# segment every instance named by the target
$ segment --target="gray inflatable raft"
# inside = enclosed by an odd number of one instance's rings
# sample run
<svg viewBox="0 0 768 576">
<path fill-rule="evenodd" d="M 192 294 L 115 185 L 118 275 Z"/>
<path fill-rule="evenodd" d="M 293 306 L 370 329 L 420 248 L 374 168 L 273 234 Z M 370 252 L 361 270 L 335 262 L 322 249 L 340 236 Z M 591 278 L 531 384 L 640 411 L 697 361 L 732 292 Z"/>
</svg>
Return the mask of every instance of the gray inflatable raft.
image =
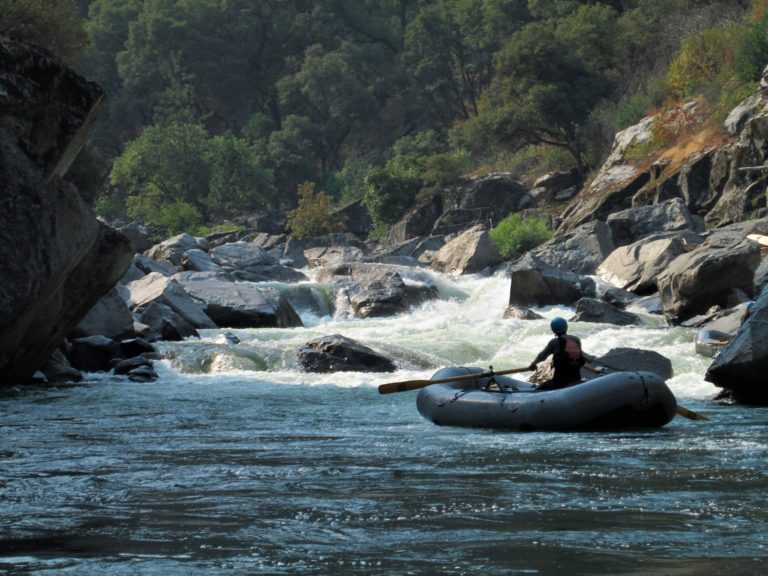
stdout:
<svg viewBox="0 0 768 576">
<path fill-rule="evenodd" d="M 547 391 L 534 391 L 534 385 L 503 376 L 495 376 L 494 380 L 504 390 L 486 389 L 491 379 L 484 377 L 434 384 L 421 389 L 417 397 L 417 408 L 422 416 L 438 425 L 508 429 L 522 431 L 606 430 L 662 427 L 675 416 L 677 404 L 674 395 L 661 378 L 653 372 L 615 372 L 562 389 Z M 480 374 L 483 369 L 471 367 L 451 367 L 438 370 L 431 379 Z"/>
</svg>

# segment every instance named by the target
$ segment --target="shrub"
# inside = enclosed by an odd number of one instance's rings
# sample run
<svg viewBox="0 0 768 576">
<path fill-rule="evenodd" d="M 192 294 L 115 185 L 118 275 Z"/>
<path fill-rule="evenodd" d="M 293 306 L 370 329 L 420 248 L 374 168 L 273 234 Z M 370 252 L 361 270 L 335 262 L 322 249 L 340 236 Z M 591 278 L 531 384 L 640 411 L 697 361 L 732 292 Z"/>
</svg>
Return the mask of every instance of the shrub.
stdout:
<svg viewBox="0 0 768 576">
<path fill-rule="evenodd" d="M 738 29 L 734 26 L 719 28 L 711 28 L 685 39 L 680 50 L 670 65 L 668 73 L 668 84 L 673 96 L 677 98 L 686 98 L 695 94 L 703 88 L 715 83 L 724 83 L 731 71 L 738 38 Z"/>
<path fill-rule="evenodd" d="M 502 256 L 507 259 L 513 259 L 520 256 L 551 238 L 554 232 L 548 228 L 544 220 L 536 218 L 523 219 L 518 213 L 512 213 L 504 219 L 488 233 L 498 248 Z"/>
<path fill-rule="evenodd" d="M 304 182 L 298 188 L 299 199 L 297 208 L 289 213 L 287 226 L 294 236 L 299 238 L 344 231 L 345 225 L 338 215 L 334 213 L 335 209 L 332 199 L 322 191 L 316 192 L 314 184 L 310 182 Z"/>
</svg>

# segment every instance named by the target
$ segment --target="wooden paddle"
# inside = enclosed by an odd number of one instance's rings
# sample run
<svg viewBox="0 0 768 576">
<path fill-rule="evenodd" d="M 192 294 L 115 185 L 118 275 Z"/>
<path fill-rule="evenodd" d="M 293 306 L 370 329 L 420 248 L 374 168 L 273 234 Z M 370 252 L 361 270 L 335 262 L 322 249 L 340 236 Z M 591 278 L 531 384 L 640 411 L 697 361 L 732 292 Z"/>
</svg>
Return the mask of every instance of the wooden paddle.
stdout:
<svg viewBox="0 0 768 576">
<path fill-rule="evenodd" d="M 517 368 L 499 371 L 492 370 L 459 376 L 453 376 L 439 379 L 427 380 L 412 380 L 382 384 L 378 388 L 379 394 L 384 394 L 407 391 L 422 388 L 434 384 L 447 382 L 468 380 L 521 372 L 528 371 L 528 367 Z"/>
<path fill-rule="evenodd" d="M 676 412 L 680 415 L 692 420 L 708 420 L 708 418 L 701 414 L 697 413 L 678 404 L 676 407 Z M 603 374 L 606 372 L 601 372 L 599 369 L 587 364 L 582 367 L 594 373 Z M 605 366 L 610 369 L 615 369 L 609 366 Z"/>
</svg>

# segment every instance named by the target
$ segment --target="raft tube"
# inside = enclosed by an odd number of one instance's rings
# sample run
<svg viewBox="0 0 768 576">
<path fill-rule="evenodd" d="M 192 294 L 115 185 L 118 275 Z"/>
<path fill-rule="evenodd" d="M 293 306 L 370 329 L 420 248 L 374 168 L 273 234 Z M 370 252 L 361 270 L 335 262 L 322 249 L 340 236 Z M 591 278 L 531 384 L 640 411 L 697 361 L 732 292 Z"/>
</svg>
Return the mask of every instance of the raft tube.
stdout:
<svg viewBox="0 0 768 576">
<path fill-rule="evenodd" d="M 729 341 L 733 338 L 734 334 L 712 329 L 702 329 L 697 333 L 695 341 L 695 351 L 700 354 L 711 358 L 715 357 Z"/>
<path fill-rule="evenodd" d="M 664 426 L 675 416 L 677 404 L 674 395 L 661 378 L 653 372 L 615 372 L 562 389 L 547 391 L 535 391 L 535 385 L 503 376 L 494 376 L 495 383 L 503 390 L 487 389 L 490 378 L 482 377 L 430 385 L 420 390 L 416 400 L 419 414 L 438 425 L 508 429 L 520 431 L 612 430 L 621 429 L 654 428 Z M 450 367 L 439 370 L 431 379 L 480 374 L 483 369 L 471 367 Z"/>
</svg>

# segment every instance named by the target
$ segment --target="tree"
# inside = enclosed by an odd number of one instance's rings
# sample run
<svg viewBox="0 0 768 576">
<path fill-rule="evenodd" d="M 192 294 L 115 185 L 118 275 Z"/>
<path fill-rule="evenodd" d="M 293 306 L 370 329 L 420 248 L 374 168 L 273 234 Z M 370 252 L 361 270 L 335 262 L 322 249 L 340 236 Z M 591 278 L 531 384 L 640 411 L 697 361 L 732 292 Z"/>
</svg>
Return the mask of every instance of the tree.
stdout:
<svg viewBox="0 0 768 576">
<path fill-rule="evenodd" d="M 478 119 L 481 130 L 498 143 L 516 148 L 526 144 L 544 144 L 563 148 L 572 155 L 580 172 L 585 173 L 587 169 L 578 133 L 597 103 L 610 93 L 612 69 L 610 65 L 610 58 L 601 53 L 601 31 L 592 21 L 594 9 L 601 10 L 605 7 L 583 7 L 575 13 L 577 20 L 555 28 L 550 23 L 538 22 L 529 24 L 513 36 L 497 55 L 497 64 L 500 78 L 483 102 L 482 117 Z M 582 30 L 582 36 L 577 37 L 576 30 Z M 597 20 L 605 21 L 605 14 Z M 590 30 L 591 34 L 584 34 L 584 30 Z"/>
<path fill-rule="evenodd" d="M 490 2 L 483 0 L 441 0 L 422 8 L 416 18 L 407 26 L 405 48 L 402 58 L 406 68 L 420 86 L 434 108 L 443 113 L 443 120 L 466 119 L 478 115 L 478 100 L 490 84 L 494 74 L 493 55 L 500 47 L 502 34 L 500 17 L 508 16 L 503 34 L 508 34 L 523 24 L 519 2 L 506 2 L 518 8 L 509 15 L 498 2 Z"/>
<path fill-rule="evenodd" d="M 299 238 L 345 231 L 345 224 L 335 212 L 333 201 L 323 191 L 315 192 L 315 185 L 310 182 L 304 182 L 298 187 L 298 207 L 289 213 L 288 226 L 293 235 Z"/>
<path fill-rule="evenodd" d="M 229 134 L 212 137 L 206 144 L 206 159 L 209 171 L 208 192 L 205 201 L 208 217 L 224 219 L 261 209 L 274 204 L 274 177 L 271 171 L 263 166 L 254 149 L 244 140 Z"/>
<path fill-rule="evenodd" d="M 84 22 L 72 0 L 0 0 L 0 34 L 39 45 L 48 50 L 67 64 L 74 65 L 87 44 L 87 35 L 84 28 Z"/>
<path fill-rule="evenodd" d="M 180 201 L 192 206 L 202 214 L 206 215 L 206 201 L 210 171 L 206 161 L 207 149 L 207 133 L 200 124 L 171 123 L 173 124 L 148 126 L 139 137 L 128 144 L 123 154 L 115 160 L 110 176 L 110 183 L 121 191 L 124 196 L 135 196 L 150 199 L 160 206 Z"/>
</svg>

